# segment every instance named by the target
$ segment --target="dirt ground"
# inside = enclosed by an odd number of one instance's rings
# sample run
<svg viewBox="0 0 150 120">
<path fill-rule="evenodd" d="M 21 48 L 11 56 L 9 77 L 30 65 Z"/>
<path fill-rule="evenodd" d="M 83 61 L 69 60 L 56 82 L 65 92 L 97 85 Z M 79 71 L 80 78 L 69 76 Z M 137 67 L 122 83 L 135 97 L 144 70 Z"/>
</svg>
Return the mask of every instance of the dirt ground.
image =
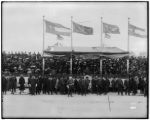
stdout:
<svg viewBox="0 0 150 120">
<path fill-rule="evenodd" d="M 3 96 L 2 110 L 2 114 L 4 118 L 57 118 L 143 118 L 147 116 L 147 98 L 143 96 L 139 95 L 135 96 L 120 96 L 115 93 L 110 93 L 106 95 L 103 95 L 89 94 L 86 96 L 77 95 L 73 95 L 73 97 L 69 97 L 66 95 L 38 95 L 32 96 L 25 93 L 23 95 L 19 95 L 17 92 L 15 95 L 11 95 L 10 93 L 6 93 L 8 94 Z"/>
</svg>

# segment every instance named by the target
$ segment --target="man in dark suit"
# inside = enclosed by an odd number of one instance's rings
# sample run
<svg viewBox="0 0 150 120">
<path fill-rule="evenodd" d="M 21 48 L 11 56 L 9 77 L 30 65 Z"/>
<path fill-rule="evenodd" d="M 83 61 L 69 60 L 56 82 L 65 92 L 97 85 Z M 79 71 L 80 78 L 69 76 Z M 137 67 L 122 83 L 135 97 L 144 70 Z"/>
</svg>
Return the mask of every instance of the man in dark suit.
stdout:
<svg viewBox="0 0 150 120">
<path fill-rule="evenodd" d="M 60 78 L 58 77 L 56 77 L 55 80 L 55 92 L 57 95 L 59 88 L 59 82 Z"/>
<path fill-rule="evenodd" d="M 37 83 L 36 90 L 36 94 L 40 94 L 42 89 L 42 76 L 41 75 L 37 77 Z"/>
<path fill-rule="evenodd" d="M 125 79 L 124 83 L 125 95 L 130 95 L 130 88 L 129 83 L 129 79 Z"/>
<path fill-rule="evenodd" d="M 109 91 L 110 82 L 108 78 L 106 78 L 104 82 L 104 94 L 106 95 Z"/>
<path fill-rule="evenodd" d="M 133 86 L 133 95 L 136 95 L 137 93 L 138 86 L 137 77 L 134 77 L 132 82 Z"/>
<path fill-rule="evenodd" d="M 25 87 L 24 83 L 25 85 L 25 80 L 22 74 L 19 80 L 20 88 L 19 87 L 20 91 L 20 95 L 23 91 L 24 93 Z"/>
<path fill-rule="evenodd" d="M 75 93 L 79 94 L 80 92 L 79 82 L 79 78 L 77 77 L 76 76 L 74 83 L 74 85 Z"/>
<path fill-rule="evenodd" d="M 36 87 L 36 85 L 37 81 L 35 76 L 33 75 L 31 78 L 31 95 L 35 95 Z"/>
<path fill-rule="evenodd" d="M 61 94 L 65 94 L 65 85 L 64 76 L 61 76 L 60 79 L 59 84 L 59 88 L 61 89 L 59 89 Z"/>
<path fill-rule="evenodd" d="M 89 79 L 89 77 L 86 77 L 85 81 L 86 87 L 86 94 L 91 91 L 92 85 Z"/>
<path fill-rule="evenodd" d="M 52 96 L 53 92 L 53 84 L 52 77 L 50 75 L 48 78 L 48 87 L 49 91 L 48 89 L 48 95 L 50 92 Z"/>
<path fill-rule="evenodd" d="M 43 76 L 43 94 L 46 94 L 47 92 L 47 77 L 45 76 Z"/>
<path fill-rule="evenodd" d="M 10 79 L 11 90 L 11 94 L 15 94 L 13 93 L 16 92 L 17 79 L 13 74 Z"/>
<path fill-rule="evenodd" d="M 92 81 L 92 92 L 95 93 L 97 92 L 97 82 L 96 77 L 93 76 Z"/>
<path fill-rule="evenodd" d="M 30 95 L 31 93 L 31 76 L 32 78 L 31 74 L 28 79 L 29 92 Z"/>
<path fill-rule="evenodd" d="M 85 95 L 86 97 L 88 86 L 86 79 L 85 80 L 83 76 L 82 80 L 82 84 L 81 82 L 82 86 L 82 95 Z"/>
<path fill-rule="evenodd" d="M 104 93 L 104 78 L 99 77 L 97 80 L 97 94 L 99 95 L 103 93 Z"/>
<path fill-rule="evenodd" d="M 111 82 L 112 88 L 112 92 L 116 92 L 116 81 L 115 77 L 114 77 Z"/>
<path fill-rule="evenodd" d="M 2 76 L 2 93 L 5 94 L 6 94 L 7 90 L 7 80 L 5 76 L 3 74 Z"/>
<path fill-rule="evenodd" d="M 144 77 L 144 96 L 145 98 L 148 94 L 148 84 L 147 79 L 148 78 Z"/>
<path fill-rule="evenodd" d="M 116 83 L 117 85 L 118 96 L 121 92 L 121 95 L 123 95 L 123 87 L 124 89 L 123 80 L 122 82 L 121 78 L 118 78 L 116 82 L 118 83 Z"/>
</svg>

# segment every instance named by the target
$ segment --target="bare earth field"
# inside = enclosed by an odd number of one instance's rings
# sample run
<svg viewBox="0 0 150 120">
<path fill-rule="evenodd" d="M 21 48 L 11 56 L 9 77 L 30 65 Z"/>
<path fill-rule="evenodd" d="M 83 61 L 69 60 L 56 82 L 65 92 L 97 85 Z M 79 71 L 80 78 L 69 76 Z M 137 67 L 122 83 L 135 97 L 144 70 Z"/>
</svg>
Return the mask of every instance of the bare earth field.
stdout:
<svg viewBox="0 0 150 120">
<path fill-rule="evenodd" d="M 67 95 L 38 95 L 32 96 L 27 94 L 19 95 L 18 93 L 12 96 L 9 92 L 8 94 L 3 96 L 3 111 L 2 113 L 4 118 L 75 118 L 127 118 L 145 118 L 147 115 L 147 98 L 143 96 L 137 95 L 139 96 L 120 96 L 115 93 L 110 93 L 107 95 L 103 95 L 89 94 L 86 96 L 77 95 L 73 95 L 73 97 L 67 97 Z"/>
</svg>

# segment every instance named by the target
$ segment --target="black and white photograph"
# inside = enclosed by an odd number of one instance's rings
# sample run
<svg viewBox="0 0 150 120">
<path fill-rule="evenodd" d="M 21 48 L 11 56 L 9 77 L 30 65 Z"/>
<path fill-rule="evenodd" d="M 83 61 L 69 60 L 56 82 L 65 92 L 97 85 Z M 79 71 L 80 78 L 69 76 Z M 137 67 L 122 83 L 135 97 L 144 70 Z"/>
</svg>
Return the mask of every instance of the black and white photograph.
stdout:
<svg viewBox="0 0 150 120">
<path fill-rule="evenodd" d="M 148 118 L 149 104 L 149 87 L 148 82 L 149 76 L 148 72 L 149 50 L 149 33 L 149 2 L 147 1 L 109 1 L 105 2 L 95 1 L 1 1 L 1 44 L 1 111 L 2 119 L 27 118 L 46 118 L 50 119 L 59 118 L 101 118 L 105 119 L 121 118 L 125 119 L 130 118 Z"/>
</svg>

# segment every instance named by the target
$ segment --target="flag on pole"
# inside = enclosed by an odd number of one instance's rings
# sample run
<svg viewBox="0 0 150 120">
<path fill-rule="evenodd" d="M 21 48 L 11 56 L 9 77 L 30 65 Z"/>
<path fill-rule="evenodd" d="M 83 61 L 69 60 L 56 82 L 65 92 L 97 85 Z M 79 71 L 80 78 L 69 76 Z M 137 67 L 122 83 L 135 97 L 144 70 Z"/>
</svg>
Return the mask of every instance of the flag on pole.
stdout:
<svg viewBox="0 0 150 120">
<path fill-rule="evenodd" d="M 93 28 L 91 27 L 84 26 L 77 23 L 73 22 L 73 32 L 74 32 L 86 35 L 92 35 L 93 33 Z"/>
<path fill-rule="evenodd" d="M 105 38 L 110 39 L 112 37 L 107 33 L 105 33 Z"/>
<path fill-rule="evenodd" d="M 129 35 L 133 36 L 138 37 L 144 38 L 147 37 L 146 34 L 145 29 L 140 28 L 129 23 L 128 26 L 128 31 Z"/>
<path fill-rule="evenodd" d="M 105 23 L 103 23 L 103 32 L 105 33 L 105 37 L 109 39 L 112 37 L 108 34 L 120 34 L 120 31 L 118 26 L 116 25 L 109 24 Z"/>
<path fill-rule="evenodd" d="M 60 46 L 64 46 L 60 43 L 58 42 L 53 45 L 54 46 L 58 46 L 56 47 Z"/>
<path fill-rule="evenodd" d="M 103 23 L 103 32 L 106 33 L 116 34 L 120 34 L 119 27 L 117 25 L 113 25 L 105 23 Z"/>
<path fill-rule="evenodd" d="M 57 38 L 59 40 L 63 40 L 64 38 L 60 35 L 58 33 Z"/>
<path fill-rule="evenodd" d="M 71 29 L 63 26 L 63 25 L 56 23 L 55 23 L 45 20 L 46 28 L 46 32 L 49 33 L 56 34 L 57 35 L 70 36 L 71 35 L 70 32 Z"/>
</svg>

